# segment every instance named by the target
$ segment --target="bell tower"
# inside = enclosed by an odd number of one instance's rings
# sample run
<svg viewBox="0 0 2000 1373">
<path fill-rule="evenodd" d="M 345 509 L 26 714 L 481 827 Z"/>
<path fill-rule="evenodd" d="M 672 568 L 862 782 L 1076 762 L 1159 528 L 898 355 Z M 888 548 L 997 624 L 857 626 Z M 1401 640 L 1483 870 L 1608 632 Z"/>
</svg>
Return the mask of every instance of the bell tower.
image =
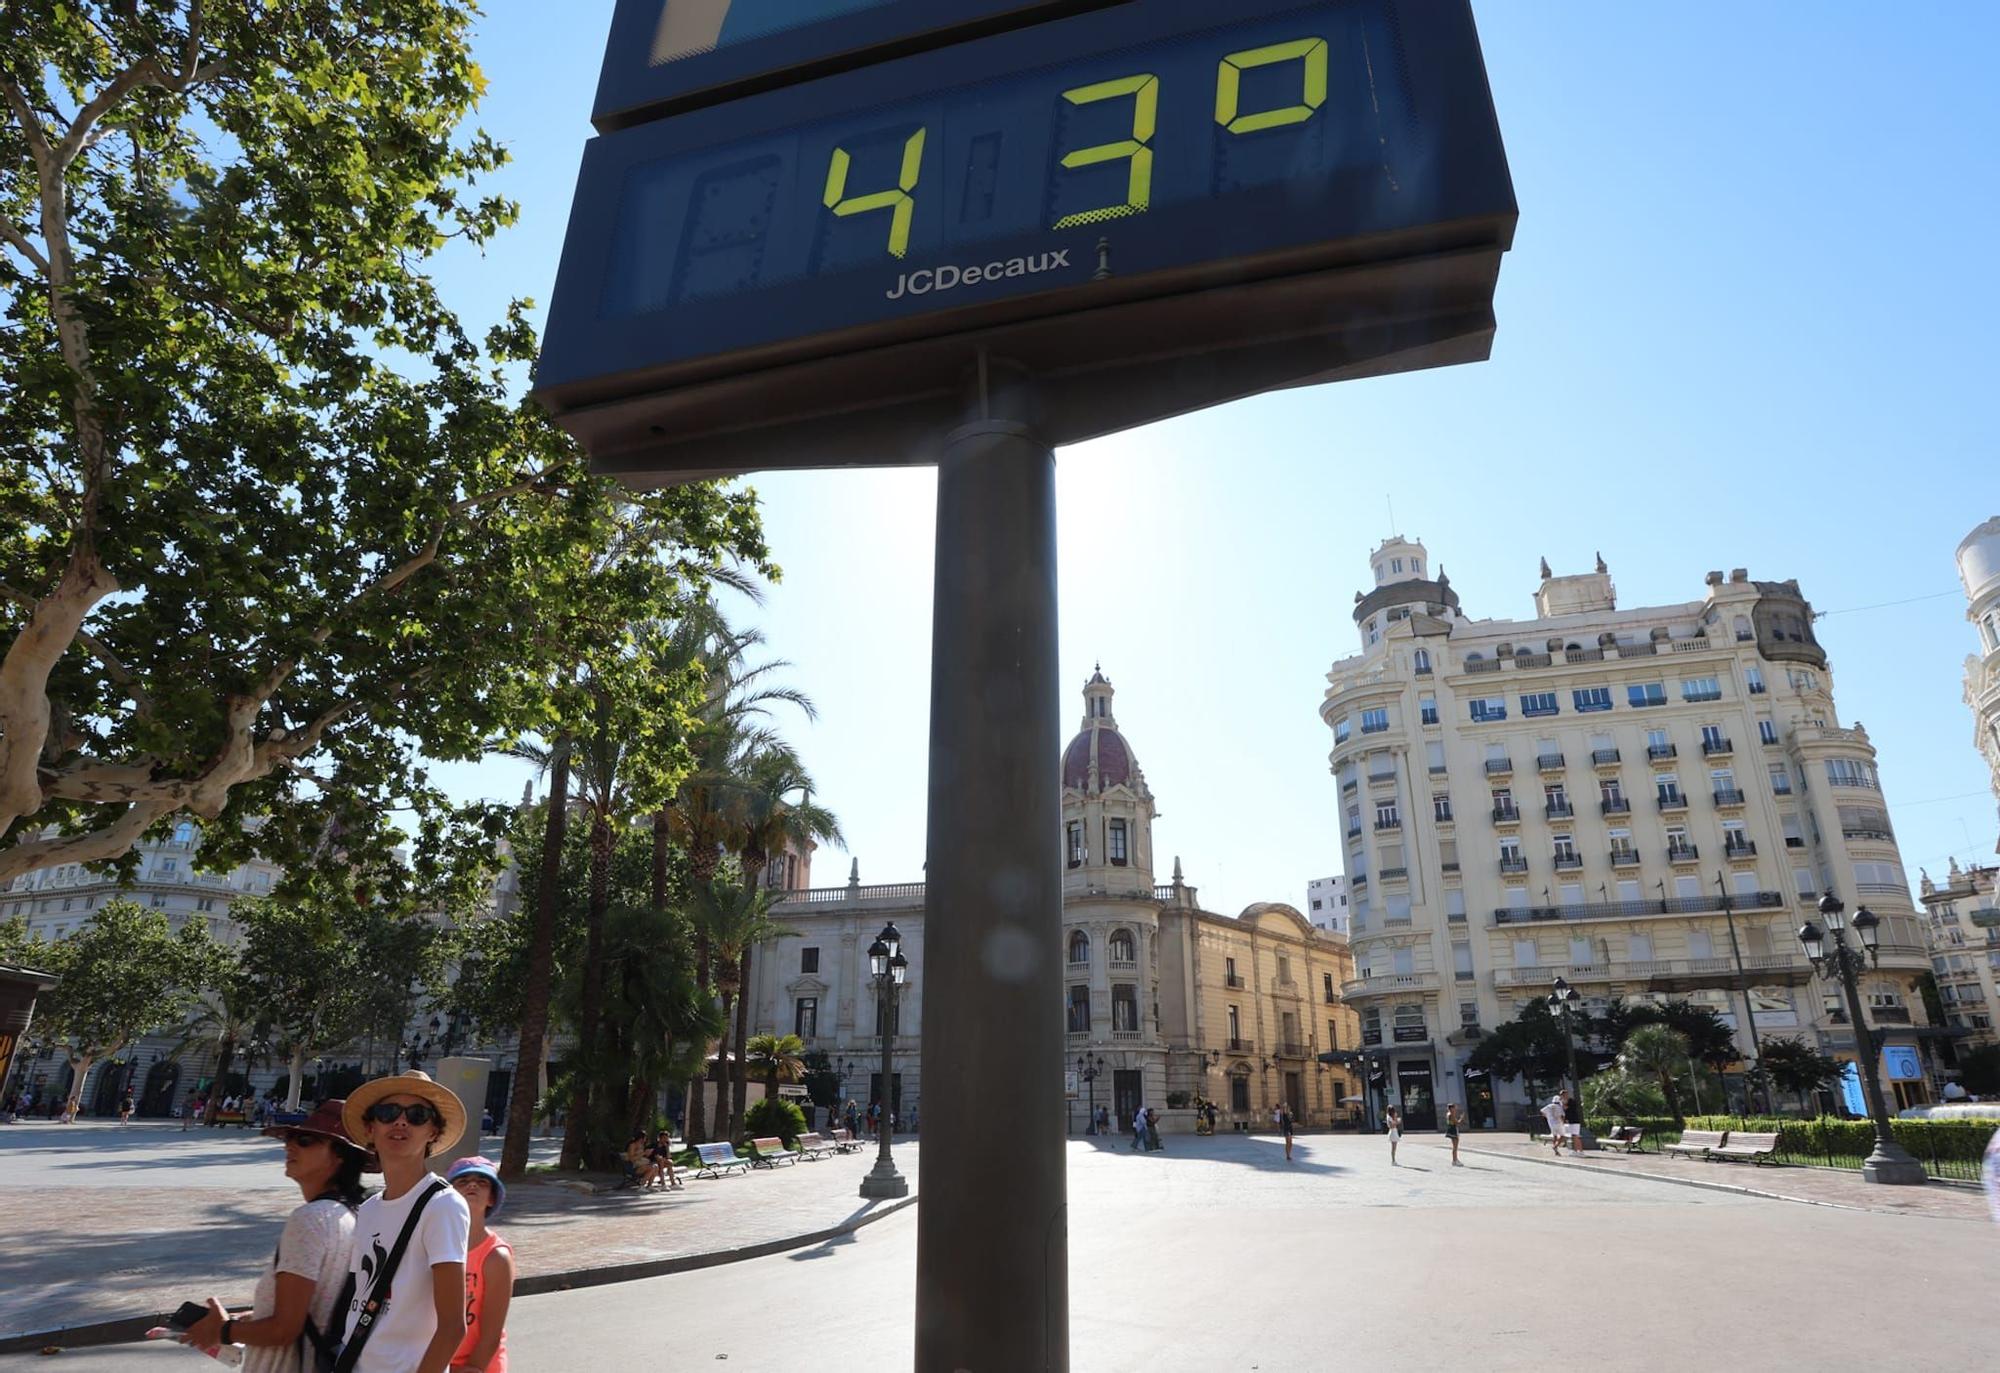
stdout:
<svg viewBox="0 0 2000 1373">
<path fill-rule="evenodd" d="M 1098 668 L 1083 688 L 1084 713 L 1079 730 L 1062 755 L 1062 809 L 1065 888 L 1150 891 L 1154 885 L 1151 826 L 1156 814 L 1153 798 L 1131 747 L 1118 729 L 1113 711 L 1114 687 Z"/>
</svg>

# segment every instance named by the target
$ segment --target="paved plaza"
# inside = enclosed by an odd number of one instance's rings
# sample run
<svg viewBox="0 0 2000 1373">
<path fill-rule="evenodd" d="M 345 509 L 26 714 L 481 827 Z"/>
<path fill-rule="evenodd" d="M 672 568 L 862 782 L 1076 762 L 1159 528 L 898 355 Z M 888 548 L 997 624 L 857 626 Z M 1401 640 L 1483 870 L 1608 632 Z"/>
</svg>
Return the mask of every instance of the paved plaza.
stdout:
<svg viewBox="0 0 2000 1373">
<path fill-rule="evenodd" d="M 1690 1180 L 1773 1192 L 1772 1197 L 1682 1185 L 1659 1159 L 1558 1164 L 1507 1137 L 1474 1138 L 1456 1170 L 1436 1137 L 1407 1139 L 1396 1169 L 1381 1137 L 1303 1136 L 1289 1165 L 1276 1139 L 1169 1137 L 1165 1153 L 1136 1155 L 1115 1142 L 1070 1142 L 1072 1367 L 1084 1373 L 1326 1369 L 1545 1369 L 1554 1361 L 1642 1370 L 1679 1370 L 1712 1358 L 1724 1331 L 1732 1364 L 1767 1368 L 1984 1367 L 2000 1338 L 2000 1311 L 1975 1294 L 2000 1252 L 2000 1235 L 1975 1193 L 1937 1186 L 1915 1194 L 1813 1170 L 1687 1165 Z M 674 1275 L 522 1297 L 510 1322 L 511 1366 L 526 1371 L 628 1365 L 635 1350 L 655 1369 L 799 1370 L 844 1350 L 880 1369 L 908 1369 L 916 1216 L 907 1210 L 858 1231 L 784 1253 Z M 560 1235 L 646 1235 L 642 1241 L 605 1243 L 607 1260 L 743 1231 L 752 1216 L 797 1222 L 857 1208 L 858 1161 L 695 1185 L 686 1198 L 587 1198 L 563 1220 L 525 1208 L 506 1230 L 530 1273 L 548 1262 Z M 65 1351 L 60 1366 L 95 1372 L 198 1370 L 186 1350 L 126 1345 Z M 203 1248 L 226 1232 L 267 1230 L 226 1209 L 197 1231 Z M 1829 1289 L 1866 1272 L 1852 1308 L 1829 1308 Z M 31 1201 L 7 1168 L 4 1192 L 14 1214 Z M 136 1199 L 115 1171 L 131 1164 L 106 1164 L 107 1192 Z M 0 1359 L 0 1370 L 50 1366 L 32 1354 Z M 258 1207 L 281 1214 L 283 1190 L 273 1188 Z M 51 1254 L 75 1246 L 66 1231 L 51 1231 Z M 7 1290 L 26 1266 L 0 1273 Z M 201 1167 L 242 1167 L 241 1156 Z"/>
</svg>

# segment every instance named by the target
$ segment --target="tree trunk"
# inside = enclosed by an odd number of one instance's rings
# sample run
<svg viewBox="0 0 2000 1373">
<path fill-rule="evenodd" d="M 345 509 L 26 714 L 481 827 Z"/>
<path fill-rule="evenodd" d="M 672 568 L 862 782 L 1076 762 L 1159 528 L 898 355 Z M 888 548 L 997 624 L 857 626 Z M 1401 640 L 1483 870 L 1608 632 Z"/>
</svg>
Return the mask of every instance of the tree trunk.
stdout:
<svg viewBox="0 0 2000 1373">
<path fill-rule="evenodd" d="M 548 806 L 527 977 L 524 990 L 519 1044 L 502 1153 L 502 1176 L 510 1181 L 522 1177 L 528 1164 L 532 1124 L 546 1052 L 556 907 L 567 810 L 571 740 L 566 735 L 557 740 L 551 761 Z"/>
<path fill-rule="evenodd" d="M 295 1048 L 290 1058 L 289 1069 L 289 1088 L 285 1109 L 289 1112 L 299 1111 L 301 1102 L 305 1056 L 302 1048 Z"/>
<path fill-rule="evenodd" d="M 665 912 L 668 907 L 668 881 L 671 844 L 670 831 L 670 812 L 664 807 L 653 815 L 652 839 L 651 904 L 654 911 Z"/>
<path fill-rule="evenodd" d="M 69 1061 L 72 1069 L 72 1081 L 67 1094 L 63 1113 L 66 1118 L 73 1119 L 79 1114 L 80 1103 L 88 1073 L 97 1059 L 93 1054 L 70 1055 Z"/>
<path fill-rule="evenodd" d="M 1673 1078 L 1669 1072 L 1661 1071 L 1660 1076 L 1662 1088 L 1670 1111 L 1679 1127 L 1685 1129 L 1685 1118 L 1680 1108 Z"/>
<path fill-rule="evenodd" d="M 716 1139 L 735 1140 L 735 1126 L 730 1117 L 730 1101 L 731 1066 L 726 1055 L 732 1041 L 730 1029 L 738 999 L 736 990 L 725 985 L 719 994 L 724 1034 L 717 1047 L 719 1072 L 709 1075 L 717 1081 L 714 1127 L 712 1132 Z"/>
<path fill-rule="evenodd" d="M 224 1036 L 219 1045 L 217 1066 L 205 1113 L 205 1124 L 215 1124 L 219 1110 L 219 1102 L 224 1090 L 224 1080 L 233 1062 L 235 1046 L 233 1036 Z"/>
<path fill-rule="evenodd" d="M 738 976 L 739 993 L 737 1001 L 731 1069 L 731 1142 L 740 1142 L 744 1131 L 744 1119 L 747 1103 L 747 1047 L 750 989 L 751 948 L 746 946 L 740 956 Z"/>
<path fill-rule="evenodd" d="M 579 1070 L 573 1076 L 571 1107 L 561 1155 L 561 1166 L 566 1171 L 581 1167 L 592 1143 L 590 1125 L 591 1087 L 598 1060 L 597 1050 L 602 1009 L 603 975 L 603 926 L 608 905 L 613 836 L 609 813 L 601 807 L 591 808 L 589 889 L 586 913 L 586 943 L 579 1008 L 578 1043 Z"/>
</svg>

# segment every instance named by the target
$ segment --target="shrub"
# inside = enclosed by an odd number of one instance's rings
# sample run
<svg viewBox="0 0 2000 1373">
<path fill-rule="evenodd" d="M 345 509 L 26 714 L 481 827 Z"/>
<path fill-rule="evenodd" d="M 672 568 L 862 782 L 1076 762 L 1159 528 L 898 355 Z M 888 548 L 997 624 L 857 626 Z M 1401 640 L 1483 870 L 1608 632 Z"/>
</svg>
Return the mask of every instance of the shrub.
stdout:
<svg viewBox="0 0 2000 1373">
<path fill-rule="evenodd" d="M 753 1136 L 777 1136 L 789 1147 L 807 1130 L 803 1110 L 784 1098 L 767 1097 L 751 1105 L 745 1112 L 744 1121 L 746 1132 Z"/>
<path fill-rule="evenodd" d="M 1688 1119 L 1688 1129 L 1778 1132 L 1780 1151 L 1805 1157 L 1862 1158 L 1871 1152 L 1875 1142 L 1872 1122 L 1826 1117 L 1810 1120 L 1762 1117 L 1701 1116 Z M 1984 1121 L 1896 1120 L 1890 1122 L 1895 1141 L 1920 1160 L 1946 1162 L 1978 1162 L 1995 1129 L 1992 1123 Z"/>
<path fill-rule="evenodd" d="M 1669 1111 L 1665 1095 L 1656 1081 L 1614 1068 L 1593 1075 L 1582 1082 L 1582 1096 L 1586 1117 L 1594 1120 L 1601 1117 L 1629 1120 L 1636 1117 L 1668 1117 Z"/>
</svg>

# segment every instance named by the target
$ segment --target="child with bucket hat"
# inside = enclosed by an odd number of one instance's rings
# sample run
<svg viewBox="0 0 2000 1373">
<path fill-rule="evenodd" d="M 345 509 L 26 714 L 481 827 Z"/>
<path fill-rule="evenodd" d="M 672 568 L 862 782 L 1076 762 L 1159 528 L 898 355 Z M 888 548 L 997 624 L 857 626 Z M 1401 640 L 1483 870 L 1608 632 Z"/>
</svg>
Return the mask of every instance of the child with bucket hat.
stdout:
<svg viewBox="0 0 2000 1373">
<path fill-rule="evenodd" d="M 347 1098 L 341 1117 L 353 1139 L 373 1150 L 384 1180 L 384 1189 L 359 1207 L 351 1265 L 355 1293 L 345 1314 L 341 1368 L 356 1373 L 444 1373 L 464 1338 L 466 1326 L 465 1262 L 471 1221 L 466 1201 L 454 1188 L 429 1173 L 427 1159 L 452 1147 L 464 1130 L 466 1115 L 456 1095 L 421 1071 L 413 1070 L 364 1083 Z"/>
<path fill-rule="evenodd" d="M 471 1217 L 465 1275 L 467 1323 L 465 1336 L 449 1367 L 473 1373 L 506 1373 L 507 1362 L 504 1329 L 516 1273 L 510 1244 L 486 1225 L 504 1203 L 506 1192 L 495 1162 L 477 1154 L 455 1161 L 446 1172 L 447 1181 L 465 1198 Z"/>
</svg>

